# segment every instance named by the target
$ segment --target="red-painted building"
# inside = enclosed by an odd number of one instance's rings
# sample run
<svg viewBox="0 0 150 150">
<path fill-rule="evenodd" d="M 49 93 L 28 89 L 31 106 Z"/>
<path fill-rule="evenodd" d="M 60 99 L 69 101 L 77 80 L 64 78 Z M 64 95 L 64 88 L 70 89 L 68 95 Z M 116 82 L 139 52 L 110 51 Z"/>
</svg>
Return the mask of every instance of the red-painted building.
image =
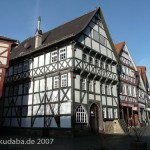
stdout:
<svg viewBox="0 0 150 150">
<path fill-rule="evenodd" d="M 10 53 L 11 49 L 15 46 L 17 45 L 17 41 L 13 39 L 8 38 L 3 36 L 0 36 L 0 98 L 2 95 L 3 86 L 5 73 L 6 67 L 7 69 L 9 65 Z"/>
</svg>

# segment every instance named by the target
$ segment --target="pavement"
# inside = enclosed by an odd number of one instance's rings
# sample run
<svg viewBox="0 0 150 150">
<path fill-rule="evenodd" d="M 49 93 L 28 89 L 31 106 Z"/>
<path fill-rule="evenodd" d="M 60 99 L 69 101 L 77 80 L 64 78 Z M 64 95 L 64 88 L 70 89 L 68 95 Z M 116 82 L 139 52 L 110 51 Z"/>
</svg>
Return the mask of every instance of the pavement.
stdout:
<svg viewBox="0 0 150 150">
<path fill-rule="evenodd" d="M 35 150 L 33 149 L 40 150 L 100 150 L 101 147 L 106 147 L 110 149 L 108 150 L 130 150 L 130 145 L 132 141 L 133 143 L 133 136 L 114 134 L 92 134 L 84 136 L 79 136 L 67 138 L 59 138 L 45 137 L 41 137 L 17 136 L 0 136 L 0 150 Z M 145 132 L 143 136 L 142 141 L 146 142 L 148 147 L 147 150 L 150 150 L 150 126 Z"/>
</svg>

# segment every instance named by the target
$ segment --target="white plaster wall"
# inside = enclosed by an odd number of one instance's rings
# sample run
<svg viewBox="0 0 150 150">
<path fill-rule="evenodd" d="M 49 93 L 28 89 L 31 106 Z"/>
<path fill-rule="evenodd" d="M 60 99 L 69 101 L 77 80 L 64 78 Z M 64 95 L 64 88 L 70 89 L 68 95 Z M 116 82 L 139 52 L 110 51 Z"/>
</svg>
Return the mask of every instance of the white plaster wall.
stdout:
<svg viewBox="0 0 150 150">
<path fill-rule="evenodd" d="M 5 118 L 5 120 L 3 126 L 10 126 L 10 118 Z"/>
<path fill-rule="evenodd" d="M 99 52 L 100 51 L 99 48 L 100 48 L 99 43 L 93 40 L 92 41 L 92 47 L 95 51 Z"/>
<path fill-rule="evenodd" d="M 104 46 L 100 44 L 101 54 L 102 52 L 102 54 L 107 56 L 106 50 L 106 46 L 105 48 Z"/>
<path fill-rule="evenodd" d="M 68 86 L 71 86 L 71 73 L 68 73 Z"/>
<path fill-rule="evenodd" d="M 79 91 L 75 91 L 75 102 L 80 102 L 80 92 Z"/>
<path fill-rule="evenodd" d="M 60 110 L 60 114 L 71 114 L 71 102 L 66 102 L 68 103 L 61 103 Z"/>
<path fill-rule="evenodd" d="M 100 82 L 96 81 L 95 87 L 95 91 L 96 93 L 100 93 Z"/>
<path fill-rule="evenodd" d="M 20 96 L 17 97 L 16 105 L 21 105 L 21 101 L 22 97 Z"/>
<path fill-rule="evenodd" d="M 44 117 L 40 117 L 36 118 L 33 126 L 36 127 L 44 127 Z"/>
<path fill-rule="evenodd" d="M 63 128 L 71 128 L 71 116 L 61 116 L 60 119 L 60 127 Z"/>
<path fill-rule="evenodd" d="M 106 97 L 104 96 L 102 96 L 102 105 L 106 105 Z"/>
<path fill-rule="evenodd" d="M 89 37 L 85 37 L 85 45 L 91 48 L 91 39 Z"/>
<path fill-rule="evenodd" d="M 112 59 L 112 51 L 108 49 L 107 50 L 108 57 Z"/>
<path fill-rule="evenodd" d="M 17 118 L 12 118 L 11 121 L 11 126 L 16 127 L 20 126 L 18 124 Z"/>
<path fill-rule="evenodd" d="M 85 104 L 87 104 L 87 94 L 85 94 L 84 98 L 82 103 Z M 82 95 L 83 97 L 83 92 Z"/>
<path fill-rule="evenodd" d="M 38 66 L 38 57 L 35 57 L 34 59 L 33 68 L 37 68 Z"/>
<path fill-rule="evenodd" d="M 76 75 L 75 82 L 75 89 L 80 89 L 80 76 L 78 75 Z"/>
<path fill-rule="evenodd" d="M 112 98 L 111 97 L 107 97 L 107 104 L 108 106 L 112 106 Z"/>
<path fill-rule="evenodd" d="M 89 94 L 89 98 L 90 100 L 94 100 L 94 94 Z"/>
<path fill-rule="evenodd" d="M 13 72 L 13 67 L 9 67 L 9 76 L 11 76 Z"/>
<path fill-rule="evenodd" d="M 44 54 L 42 55 L 40 55 L 39 58 L 39 67 L 44 66 Z"/>
<path fill-rule="evenodd" d="M 36 80 L 34 83 L 34 92 L 39 92 L 39 80 Z"/>
<path fill-rule="evenodd" d="M 47 90 L 51 90 L 52 88 L 52 77 L 48 77 L 47 80 L 47 87 L 46 85 Z"/>
<path fill-rule="evenodd" d="M 77 40 L 81 43 L 84 44 L 84 35 L 81 35 L 79 39 Z"/>
<path fill-rule="evenodd" d="M 78 48 L 76 48 L 75 55 L 75 57 L 81 59 L 82 61 L 82 50 Z"/>
<path fill-rule="evenodd" d="M 29 93 L 32 93 L 33 91 L 33 82 L 32 80 L 29 84 Z"/>
<path fill-rule="evenodd" d="M 101 100 L 101 96 L 100 95 L 96 95 L 96 100 L 99 101 Z"/>
<path fill-rule="evenodd" d="M 45 91 L 45 79 L 41 79 L 40 82 L 40 91 Z"/>
<path fill-rule="evenodd" d="M 68 46 L 67 47 L 67 58 L 71 58 L 72 56 L 72 46 L 70 45 Z"/>
<path fill-rule="evenodd" d="M 112 92 L 113 96 L 117 96 L 117 86 L 115 85 L 113 85 Z"/>
<path fill-rule="evenodd" d="M 50 64 L 51 60 L 50 62 L 50 51 L 48 54 L 47 52 L 45 56 L 46 60 L 45 58 L 45 63 L 46 65 Z"/>
<path fill-rule="evenodd" d="M 21 127 L 31 127 L 31 118 L 27 117 L 26 118 L 22 118 L 21 121 Z"/>
<path fill-rule="evenodd" d="M 107 37 L 105 31 L 101 28 L 100 29 L 100 34 L 104 36 L 106 39 Z"/>
</svg>

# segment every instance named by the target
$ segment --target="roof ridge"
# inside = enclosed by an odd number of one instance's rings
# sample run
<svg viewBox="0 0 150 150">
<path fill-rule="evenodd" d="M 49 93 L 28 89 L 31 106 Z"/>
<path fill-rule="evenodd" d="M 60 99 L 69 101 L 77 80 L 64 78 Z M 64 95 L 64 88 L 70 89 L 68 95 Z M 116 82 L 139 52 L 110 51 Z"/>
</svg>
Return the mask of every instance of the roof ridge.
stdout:
<svg viewBox="0 0 150 150">
<path fill-rule="evenodd" d="M 64 24 L 58 25 L 58 26 L 51 29 L 43 33 L 44 34 L 49 32 L 62 26 L 64 26 L 64 25 L 69 23 L 73 21 L 82 17 L 95 11 L 95 12 L 101 7 L 99 7 L 95 9 L 85 13 L 83 15 L 76 17 L 75 18 L 63 23 Z M 34 37 L 35 37 L 35 36 L 34 35 Z"/>
</svg>

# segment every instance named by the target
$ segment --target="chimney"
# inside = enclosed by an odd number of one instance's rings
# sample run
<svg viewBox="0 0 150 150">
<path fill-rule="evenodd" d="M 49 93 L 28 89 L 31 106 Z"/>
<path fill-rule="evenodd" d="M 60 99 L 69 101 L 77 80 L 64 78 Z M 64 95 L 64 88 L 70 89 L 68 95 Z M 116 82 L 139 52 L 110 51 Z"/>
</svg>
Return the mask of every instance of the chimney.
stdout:
<svg viewBox="0 0 150 150">
<path fill-rule="evenodd" d="M 35 48 L 39 47 L 40 45 L 41 47 L 42 41 L 42 30 L 40 30 L 41 19 L 40 15 L 38 18 L 38 22 L 36 31 L 35 35 L 36 33 L 35 40 Z"/>
</svg>

